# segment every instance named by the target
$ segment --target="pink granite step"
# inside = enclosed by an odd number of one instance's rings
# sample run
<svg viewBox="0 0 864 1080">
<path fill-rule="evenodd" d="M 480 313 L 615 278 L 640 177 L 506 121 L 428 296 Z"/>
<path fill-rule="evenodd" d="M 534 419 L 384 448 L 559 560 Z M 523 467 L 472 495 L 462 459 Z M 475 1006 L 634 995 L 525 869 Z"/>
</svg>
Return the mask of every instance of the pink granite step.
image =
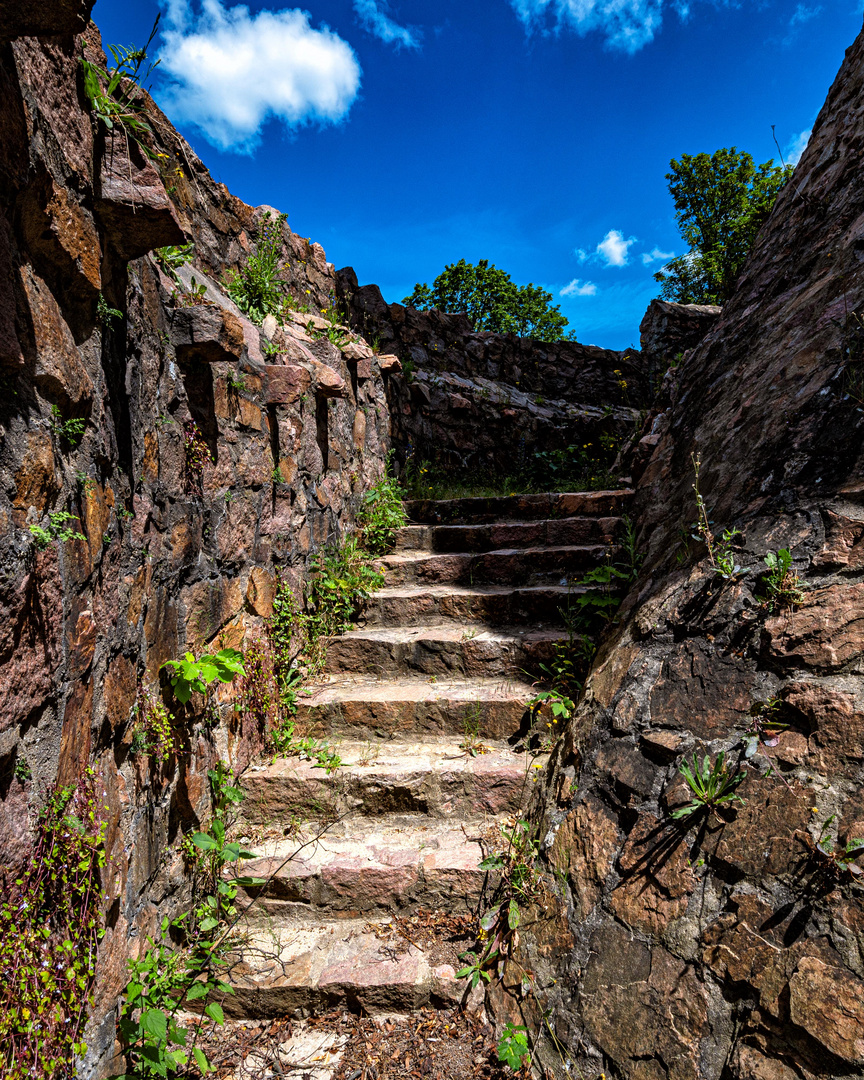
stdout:
<svg viewBox="0 0 864 1080">
<path fill-rule="evenodd" d="M 535 677 L 541 675 L 540 664 L 548 663 L 554 655 L 556 645 L 567 640 L 565 630 L 487 629 L 476 625 L 465 627 L 452 625 L 444 627 L 369 627 L 348 632 L 338 637 L 327 639 L 326 672 L 331 673 L 367 673 L 389 678 L 403 674 L 445 675 L 450 677 L 487 678 L 507 676 L 525 670 Z"/>
<path fill-rule="evenodd" d="M 387 555 L 379 561 L 386 573 L 385 584 L 389 586 L 412 584 L 451 584 L 472 585 L 476 583 L 527 585 L 548 581 L 564 585 L 568 579 L 600 564 L 610 551 L 606 545 L 565 546 L 499 550 L 482 553 L 457 553 L 447 554 L 416 552 Z"/>
<path fill-rule="evenodd" d="M 511 678 L 492 679 L 410 678 L 379 679 L 375 677 L 344 674 L 331 676 L 310 695 L 299 698 L 297 718 L 300 728 L 321 734 L 376 741 L 397 737 L 405 738 L 434 735 L 461 735 L 467 722 L 476 722 L 483 737 L 495 739 L 507 738 L 519 729 L 528 701 L 534 696 L 534 688 L 525 679 Z"/>
<path fill-rule="evenodd" d="M 425 524 L 479 524 L 508 521 L 522 521 L 580 516 L 620 516 L 627 508 L 634 495 L 632 488 L 612 491 L 561 493 L 551 493 L 444 500 L 413 500 L 405 503 L 411 522 Z"/>
<path fill-rule="evenodd" d="M 482 828 L 437 820 L 415 823 L 387 818 L 351 818 L 335 824 L 323 837 L 298 852 L 298 840 L 253 844 L 260 857 L 243 863 L 243 874 L 269 879 L 266 888 L 241 895 L 241 902 L 250 903 L 249 916 L 255 924 L 274 919 L 281 925 L 311 917 L 352 918 L 426 909 L 467 913 L 476 909 L 487 875 L 478 868 L 484 854 L 480 843 Z"/>
<path fill-rule="evenodd" d="M 279 758 L 269 765 L 252 769 L 244 775 L 243 817 L 253 825 L 287 821 L 297 812 L 319 819 L 348 812 L 375 815 L 400 813 L 467 821 L 516 811 L 527 789 L 525 757 L 498 743 L 491 751 L 472 758 L 458 744 L 460 739 L 444 737 L 423 742 L 385 742 L 376 746 L 353 742 L 336 743 L 336 750 L 346 765 L 329 774 L 315 763 L 295 757 Z"/>
</svg>

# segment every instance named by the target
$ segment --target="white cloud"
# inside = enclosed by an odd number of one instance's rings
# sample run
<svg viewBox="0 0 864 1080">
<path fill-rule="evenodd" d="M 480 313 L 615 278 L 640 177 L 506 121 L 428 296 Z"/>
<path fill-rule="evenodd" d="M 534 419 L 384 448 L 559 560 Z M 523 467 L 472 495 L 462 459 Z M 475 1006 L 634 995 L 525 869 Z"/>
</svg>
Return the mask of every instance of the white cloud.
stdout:
<svg viewBox="0 0 864 1080">
<path fill-rule="evenodd" d="M 641 258 L 643 265 L 647 266 L 653 262 L 659 260 L 668 261 L 674 257 L 674 251 L 665 252 L 656 247 L 650 252 L 642 253 Z"/>
<path fill-rule="evenodd" d="M 625 240 L 622 232 L 614 229 L 609 231 L 601 242 L 597 245 L 596 254 L 605 262 L 607 267 L 622 267 L 627 265 L 629 260 L 628 249 L 636 240 L 635 236 Z"/>
<path fill-rule="evenodd" d="M 804 24 L 822 12 L 821 6 L 809 8 L 803 3 L 799 3 L 796 8 L 790 20 L 790 27 L 794 27 Z"/>
<path fill-rule="evenodd" d="M 556 31 L 567 26 L 581 35 L 594 31 L 603 32 L 609 46 L 632 54 L 651 41 L 661 26 L 664 0 L 510 0 L 511 5 L 528 29 L 545 28 L 550 17 L 554 19 Z"/>
<path fill-rule="evenodd" d="M 584 296 L 593 296 L 597 294 L 597 286 L 591 282 L 580 283 L 580 279 L 573 279 L 570 283 L 562 288 L 559 293 L 561 297 Z"/>
<path fill-rule="evenodd" d="M 307 13 L 298 9 L 264 10 L 252 14 L 245 5 L 226 9 L 219 0 L 203 0 L 200 16 L 195 14 L 191 0 L 162 0 L 166 13 L 160 69 L 172 82 L 163 94 L 173 115 L 197 126 L 213 144 L 223 149 L 251 152 L 260 140 L 260 129 L 271 116 L 292 129 L 310 122 L 336 123 L 345 117 L 358 92 L 362 73 L 351 47 L 327 27 L 312 28 Z"/>
<path fill-rule="evenodd" d="M 787 143 L 784 156 L 787 164 L 797 165 L 810 140 L 812 129 L 808 129 L 800 133 Z"/>
<path fill-rule="evenodd" d="M 420 34 L 416 29 L 400 26 L 387 14 L 387 0 L 354 0 L 354 10 L 363 27 L 386 43 L 394 44 L 398 47 L 419 48 Z"/>
</svg>

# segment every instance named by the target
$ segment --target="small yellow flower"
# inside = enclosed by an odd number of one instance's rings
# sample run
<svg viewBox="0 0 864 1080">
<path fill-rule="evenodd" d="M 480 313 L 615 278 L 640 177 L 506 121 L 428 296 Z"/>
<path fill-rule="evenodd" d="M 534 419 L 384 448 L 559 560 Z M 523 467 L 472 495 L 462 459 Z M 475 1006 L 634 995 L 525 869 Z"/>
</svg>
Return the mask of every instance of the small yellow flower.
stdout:
<svg viewBox="0 0 864 1080">
<path fill-rule="evenodd" d="M 815 807 L 815 806 L 811 808 L 811 812 L 814 813 L 818 813 L 818 807 Z"/>
</svg>

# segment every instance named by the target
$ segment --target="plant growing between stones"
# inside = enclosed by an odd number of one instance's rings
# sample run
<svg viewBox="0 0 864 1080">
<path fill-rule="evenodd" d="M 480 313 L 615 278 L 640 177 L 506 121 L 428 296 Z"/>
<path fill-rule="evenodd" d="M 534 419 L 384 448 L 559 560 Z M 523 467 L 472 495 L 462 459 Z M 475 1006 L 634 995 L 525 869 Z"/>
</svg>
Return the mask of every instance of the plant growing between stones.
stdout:
<svg viewBox="0 0 864 1080">
<path fill-rule="evenodd" d="M 245 676 L 246 672 L 243 663 L 243 654 L 232 648 L 224 648 L 213 654 L 204 654 L 197 661 L 191 652 L 187 652 L 182 659 L 164 661 L 159 670 L 168 669 L 174 673 L 168 676 L 174 695 L 184 705 L 190 700 L 193 692 L 206 695 L 211 684 L 216 681 L 227 683 L 232 682 L 237 675 Z"/>
<path fill-rule="evenodd" d="M 64 420 L 62 413 L 56 404 L 51 406 L 51 419 L 49 423 L 50 429 L 57 438 L 64 440 L 74 449 L 79 444 L 86 428 L 86 420 L 82 418 L 72 418 Z"/>
<path fill-rule="evenodd" d="M 749 760 L 761 749 L 765 756 L 770 759 L 769 749 L 778 745 L 781 733 L 790 726 L 777 720 L 782 704 L 780 699 L 772 697 L 763 702 L 757 702 L 751 708 L 751 725 L 742 735 L 744 746 L 744 759 Z M 771 765 L 767 777 L 775 774 L 776 770 Z M 786 780 L 778 773 L 783 783 L 789 786 Z"/>
<path fill-rule="evenodd" d="M 463 739 L 458 745 L 468 756 L 475 757 L 488 752 L 489 748 L 483 744 L 480 734 L 481 704 L 478 700 L 467 708 L 463 721 Z"/>
<path fill-rule="evenodd" d="M 84 74 L 84 91 L 89 101 L 93 118 L 109 131 L 117 127 L 123 132 L 127 140 L 131 137 L 149 157 L 153 156 L 143 139 L 152 132 L 146 117 L 142 86 L 161 61 L 147 63 L 149 48 L 157 32 L 160 16 L 157 16 L 146 44 L 138 49 L 116 45 L 108 46 L 115 62 L 114 67 L 105 71 L 82 56 L 81 63 Z"/>
<path fill-rule="evenodd" d="M 672 813 L 672 819 L 682 819 L 697 813 L 708 812 L 718 816 L 721 809 L 731 809 L 737 804 L 744 805 L 744 801 L 736 790 L 745 777 L 745 771 L 737 769 L 733 770 L 725 764 L 725 753 L 721 752 L 712 766 L 709 756 L 705 755 L 700 766 L 694 753 L 692 760 L 693 768 L 689 767 L 685 760 L 678 769 L 690 788 L 693 796 L 690 802 Z"/>
<path fill-rule="evenodd" d="M 737 528 L 725 529 L 719 538 L 712 532 L 712 523 L 709 519 L 704 500 L 699 489 L 701 462 L 699 454 L 691 454 L 695 475 L 693 487 L 696 496 L 697 512 L 697 521 L 694 527 L 693 539 L 701 541 L 705 544 L 713 572 L 727 580 L 733 580 L 749 572 L 747 568 L 743 568 L 737 564 L 732 550 L 735 538 L 741 534 Z"/>
<path fill-rule="evenodd" d="M 191 494 L 201 497 L 202 493 L 203 471 L 206 464 L 214 462 L 210 449 L 204 439 L 196 422 L 191 419 L 184 424 L 183 430 L 184 450 L 184 475 L 187 491 Z"/>
<path fill-rule="evenodd" d="M 67 511 L 57 511 L 49 514 L 49 524 L 45 527 L 32 523 L 28 527 L 33 539 L 36 550 L 45 550 L 54 542 L 62 544 L 72 540 L 86 541 L 86 536 L 72 528 L 68 523 L 79 520 Z"/>
<path fill-rule="evenodd" d="M 178 270 L 191 261 L 194 255 L 195 246 L 193 242 L 182 245 L 170 245 L 156 249 L 151 253 L 164 273 L 179 286 L 180 282 Z"/>
<path fill-rule="evenodd" d="M 372 556 L 380 556 L 391 550 L 395 541 L 395 531 L 407 524 L 408 516 L 404 507 L 402 488 L 391 471 L 393 454 L 392 449 L 387 458 L 385 475 L 369 489 L 363 499 L 358 518 L 364 547 Z"/>
<path fill-rule="evenodd" d="M 96 315 L 99 322 L 106 329 L 110 328 L 112 322 L 123 317 L 123 312 L 110 306 L 105 299 L 102 293 L 100 292 L 97 303 Z"/>
<path fill-rule="evenodd" d="M 502 1062 L 515 1072 L 528 1064 L 530 1057 L 527 1028 L 507 1021 L 497 1045 L 498 1060 Z"/>
<path fill-rule="evenodd" d="M 282 246 L 282 227 L 287 218 L 286 214 L 279 214 L 274 220 L 268 210 L 262 217 L 256 250 L 239 269 L 228 274 L 224 282 L 227 293 L 240 309 L 255 322 L 260 324 L 268 314 L 281 315 L 284 301 L 284 281 L 280 275 L 280 257 Z"/>
<path fill-rule="evenodd" d="M 7 1080 L 28 1080 L 35 1076 L 69 1080 L 77 1075 L 75 1060 L 87 1051 L 82 1035 L 91 1004 L 98 944 L 103 934 L 101 871 L 105 864 L 105 826 L 101 801 L 97 794 L 102 782 L 94 770 L 88 767 L 75 784 L 56 788 L 48 797 L 38 817 L 32 852 L 19 877 L 8 885 L 0 906 L 0 1070 Z"/>
<path fill-rule="evenodd" d="M 139 682 L 134 706 L 132 712 L 132 737 L 130 753 L 154 756 L 164 762 L 182 751 L 182 742 L 175 726 L 175 717 L 168 710 L 161 698 L 150 694 L 145 690 L 143 683 Z"/>
<path fill-rule="evenodd" d="M 309 597 L 309 605 L 314 620 L 306 624 L 313 630 L 313 636 L 336 636 L 350 629 L 364 601 L 384 583 L 384 573 L 373 566 L 370 557 L 361 547 L 356 537 L 349 537 L 340 545 L 331 546 L 318 553 L 311 563 L 314 572 Z"/>
<path fill-rule="evenodd" d="M 849 839 L 844 846 L 835 841 L 830 834 L 830 827 L 837 815 L 832 814 L 824 823 L 820 831 L 819 837 L 812 849 L 814 857 L 820 861 L 824 870 L 836 877 L 848 876 L 857 879 L 864 875 L 864 868 L 857 864 L 856 860 L 864 853 L 864 839 L 858 838 Z"/>
<path fill-rule="evenodd" d="M 769 570 L 765 578 L 766 595 L 763 601 L 770 612 L 786 607 L 796 607 L 805 601 L 797 572 L 792 569 L 792 556 L 790 550 L 781 548 L 776 553 L 767 552 L 764 561 Z"/>
</svg>

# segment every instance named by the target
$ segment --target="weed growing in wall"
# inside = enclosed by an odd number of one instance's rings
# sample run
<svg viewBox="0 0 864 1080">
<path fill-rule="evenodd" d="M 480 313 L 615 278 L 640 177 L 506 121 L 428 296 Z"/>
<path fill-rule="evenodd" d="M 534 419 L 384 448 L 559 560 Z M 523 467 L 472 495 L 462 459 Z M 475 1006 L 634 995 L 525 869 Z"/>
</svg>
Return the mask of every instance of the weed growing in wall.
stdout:
<svg viewBox="0 0 864 1080">
<path fill-rule="evenodd" d="M 280 275 L 280 258 L 282 246 L 282 227 L 286 219 L 286 214 L 279 214 L 274 220 L 269 212 L 263 214 L 256 250 L 237 271 L 229 273 L 225 280 L 226 291 L 239 308 L 256 323 L 261 323 L 267 315 L 278 315 L 282 312 L 284 300 L 284 282 Z"/>
<path fill-rule="evenodd" d="M 361 547 L 356 537 L 349 537 L 339 546 L 330 546 L 318 554 L 312 562 L 314 574 L 309 595 L 309 606 L 316 623 L 315 630 L 318 635 L 336 636 L 350 629 L 363 602 L 384 583 L 384 573 L 373 566 L 370 556 Z"/>
<path fill-rule="evenodd" d="M 764 602 L 770 612 L 786 607 L 795 607 L 804 602 L 804 596 L 798 574 L 792 569 L 792 556 L 790 550 L 781 548 L 776 553 L 770 552 L 766 554 L 764 561 L 768 569 L 764 579 L 766 593 Z"/>
<path fill-rule="evenodd" d="M 362 532 L 362 538 L 365 549 L 373 556 L 381 556 L 393 548 L 396 530 L 407 524 L 408 516 L 404 507 L 402 490 L 396 478 L 389 471 L 392 464 L 392 450 L 387 459 L 387 472 L 364 496 L 358 519 Z"/>
<path fill-rule="evenodd" d="M 33 542 L 36 550 L 44 550 L 55 542 L 62 544 L 72 540 L 86 541 L 86 537 L 79 531 L 74 530 L 71 526 L 70 522 L 79 520 L 67 511 L 57 511 L 50 514 L 47 526 L 31 523 L 28 528 L 33 538 Z"/>
<path fill-rule="evenodd" d="M 691 769 L 685 761 L 680 767 L 680 772 L 691 790 L 692 800 L 671 814 L 673 819 L 681 819 L 695 814 L 712 812 L 719 817 L 721 809 L 731 809 L 736 804 L 745 804 L 736 789 L 745 778 L 745 771 L 726 765 L 725 754 L 721 752 L 712 765 L 709 756 L 705 755 L 700 766 L 694 753 Z"/>
<path fill-rule="evenodd" d="M 76 1075 L 74 1059 L 86 1051 L 82 1034 L 92 998 L 98 944 L 103 934 L 103 888 L 100 877 L 105 861 L 105 827 L 99 795 L 101 780 L 90 767 L 76 783 L 52 791 L 39 815 L 33 849 L 19 878 L 6 884 L 0 910 L 0 1071 L 7 1080 L 30 1080 L 35 1077 L 69 1080 Z"/>
<path fill-rule="evenodd" d="M 130 750 L 132 754 L 151 755 L 164 762 L 182 751 L 182 741 L 175 724 L 175 718 L 158 696 L 152 695 L 145 690 L 143 683 L 139 682 L 134 706 L 132 712 L 132 740 Z"/>
<path fill-rule="evenodd" d="M 184 450 L 184 477 L 186 488 L 189 493 L 200 497 L 203 493 L 203 472 L 205 465 L 214 461 L 211 452 L 196 422 L 191 419 L 185 423 L 183 428 Z"/>
<path fill-rule="evenodd" d="M 50 429 L 57 438 L 66 442 L 70 447 L 75 448 L 80 442 L 86 428 L 86 420 L 82 418 L 76 418 L 64 419 L 58 406 L 52 404 L 51 411 Z"/>
<path fill-rule="evenodd" d="M 748 573 L 748 569 L 743 568 L 736 563 L 733 548 L 735 540 L 741 533 L 737 528 L 726 529 L 718 536 L 714 534 L 705 503 L 699 488 L 701 460 L 698 454 L 691 454 L 695 477 L 693 488 L 696 497 L 697 513 L 697 521 L 693 528 L 693 539 L 702 541 L 706 546 L 711 567 L 714 572 L 726 580 L 733 580 Z"/>
<path fill-rule="evenodd" d="M 178 270 L 191 261 L 194 255 L 194 242 L 182 245 L 171 245 L 156 249 L 151 253 L 164 273 L 179 285 L 180 281 Z"/>
<path fill-rule="evenodd" d="M 143 139 L 152 132 L 146 117 L 145 101 L 140 88 L 161 61 L 148 63 L 148 50 L 157 32 L 159 20 L 157 16 L 145 47 L 138 49 L 115 45 L 109 46 L 115 65 L 107 71 L 82 56 L 81 63 L 84 75 L 84 91 L 89 101 L 92 118 L 109 131 L 120 130 L 127 139 L 132 138 L 148 156 L 153 156 Z"/>
</svg>

